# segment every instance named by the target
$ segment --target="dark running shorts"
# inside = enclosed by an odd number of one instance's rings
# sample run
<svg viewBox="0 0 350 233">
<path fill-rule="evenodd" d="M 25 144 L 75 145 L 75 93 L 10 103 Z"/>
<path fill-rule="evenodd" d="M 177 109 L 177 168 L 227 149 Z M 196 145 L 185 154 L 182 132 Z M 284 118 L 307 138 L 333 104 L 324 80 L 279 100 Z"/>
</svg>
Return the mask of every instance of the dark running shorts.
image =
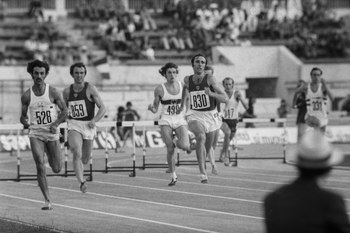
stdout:
<svg viewBox="0 0 350 233">
<path fill-rule="evenodd" d="M 237 125 L 238 121 L 237 119 L 223 119 L 223 123 L 226 123 L 229 127 L 232 133 L 236 133 L 237 129 Z"/>
</svg>

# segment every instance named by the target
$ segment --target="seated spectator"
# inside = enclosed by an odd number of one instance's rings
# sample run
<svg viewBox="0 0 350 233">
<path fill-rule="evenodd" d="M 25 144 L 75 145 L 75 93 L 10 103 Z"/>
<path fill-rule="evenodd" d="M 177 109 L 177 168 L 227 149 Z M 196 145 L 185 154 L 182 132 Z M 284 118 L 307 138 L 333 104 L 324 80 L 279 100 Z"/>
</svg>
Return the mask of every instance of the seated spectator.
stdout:
<svg viewBox="0 0 350 233">
<path fill-rule="evenodd" d="M 37 36 L 34 34 L 32 34 L 28 39 L 24 41 L 24 48 L 25 52 L 27 55 L 27 59 L 31 59 L 30 60 L 34 59 L 34 55 L 37 49 Z"/>
<path fill-rule="evenodd" d="M 83 45 L 82 46 L 78 48 L 77 61 L 78 62 L 80 62 L 86 65 L 89 65 L 90 63 L 90 54 L 89 54 L 87 46 Z"/>
<path fill-rule="evenodd" d="M 43 13 L 42 4 L 40 0 L 32 0 L 29 5 L 28 16 L 31 18 L 35 18 L 37 22 L 42 22 L 44 21 L 44 17 Z"/>
<path fill-rule="evenodd" d="M 143 5 L 140 12 L 140 15 L 143 26 L 143 30 L 157 30 L 157 26 L 155 21 L 152 17 L 148 8 L 144 5 Z"/>
<path fill-rule="evenodd" d="M 0 21 L 4 21 L 7 14 L 7 9 L 8 5 L 7 7 L 7 2 L 3 1 L 5 0 L 0 0 Z"/>
</svg>

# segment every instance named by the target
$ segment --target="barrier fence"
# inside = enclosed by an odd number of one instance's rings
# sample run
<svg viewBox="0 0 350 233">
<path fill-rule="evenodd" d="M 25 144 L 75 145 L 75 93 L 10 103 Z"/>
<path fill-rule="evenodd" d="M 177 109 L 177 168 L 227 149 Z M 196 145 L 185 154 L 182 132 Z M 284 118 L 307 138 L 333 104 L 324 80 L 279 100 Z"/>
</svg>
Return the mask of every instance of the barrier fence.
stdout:
<svg viewBox="0 0 350 233">
<path fill-rule="evenodd" d="M 87 176 L 89 181 L 93 181 L 93 172 L 100 172 L 104 173 L 115 172 L 130 172 L 129 177 L 136 177 L 136 169 L 157 168 L 168 168 L 167 164 L 163 163 L 147 163 L 146 134 L 146 127 L 155 126 L 159 125 L 157 121 L 127 121 L 121 122 L 111 121 L 99 122 L 95 125 L 100 128 L 104 128 L 105 137 L 104 138 L 104 152 L 105 156 L 104 163 L 104 167 L 98 169 L 93 166 L 93 155 L 90 156 L 89 163 L 89 169 L 84 171 L 84 175 Z M 109 152 L 107 139 L 108 129 L 115 126 L 128 127 L 132 127 L 133 138 L 132 145 L 132 164 L 129 166 L 112 166 L 109 160 Z M 238 157 L 238 151 L 236 146 L 234 157 L 229 156 L 229 160 L 234 166 L 238 166 L 238 159 L 283 159 L 284 164 L 286 161 L 286 126 L 285 128 L 286 119 L 240 119 L 239 122 L 244 123 L 283 123 L 283 141 L 282 145 L 283 149 L 283 156 L 279 157 Z M 21 173 L 21 151 L 20 146 L 16 147 L 17 161 L 17 174 L 16 178 L 2 178 L 0 181 L 10 180 L 14 181 L 31 180 L 36 180 L 36 174 L 25 174 Z M 136 128 L 142 127 L 143 142 L 142 145 L 142 166 L 136 166 L 136 146 L 135 142 Z M 22 124 L 10 124 L 6 125 L 0 125 L 0 131 L 16 131 L 17 146 L 18 144 L 19 145 L 19 136 L 24 132 L 25 134 L 28 130 L 23 128 Z M 59 176 L 66 177 L 75 175 L 73 170 L 68 170 L 68 152 L 67 143 L 65 143 L 64 152 L 65 159 L 64 164 L 64 169 L 63 173 L 55 174 L 47 174 L 47 176 Z M 187 165 L 194 165 L 198 164 L 196 160 L 181 160 L 180 153 L 178 149 L 176 150 L 177 156 L 176 166 Z M 64 141 L 67 142 L 67 124 L 63 123 L 59 127 L 65 130 L 65 136 Z"/>
</svg>

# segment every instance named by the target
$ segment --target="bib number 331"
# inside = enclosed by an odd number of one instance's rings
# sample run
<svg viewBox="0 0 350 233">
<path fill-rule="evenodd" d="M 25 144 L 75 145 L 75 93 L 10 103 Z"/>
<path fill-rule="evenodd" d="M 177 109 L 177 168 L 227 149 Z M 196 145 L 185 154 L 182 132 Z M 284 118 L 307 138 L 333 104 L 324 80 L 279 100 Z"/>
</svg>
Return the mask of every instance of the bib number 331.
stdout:
<svg viewBox="0 0 350 233">
<path fill-rule="evenodd" d="M 204 90 L 200 91 L 195 91 L 190 93 L 192 109 L 202 109 L 210 107 L 209 95 L 206 94 Z"/>
</svg>

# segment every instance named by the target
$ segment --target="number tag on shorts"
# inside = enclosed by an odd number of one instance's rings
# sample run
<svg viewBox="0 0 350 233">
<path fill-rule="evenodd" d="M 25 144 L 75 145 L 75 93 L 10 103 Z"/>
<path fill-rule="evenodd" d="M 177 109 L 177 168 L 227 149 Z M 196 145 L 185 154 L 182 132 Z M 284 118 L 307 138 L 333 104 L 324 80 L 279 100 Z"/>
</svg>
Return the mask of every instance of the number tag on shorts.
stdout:
<svg viewBox="0 0 350 233">
<path fill-rule="evenodd" d="M 79 100 L 77 101 L 69 101 L 69 115 L 73 118 L 77 119 L 78 118 L 82 118 L 87 117 L 87 112 L 85 102 L 84 100 Z"/>
<path fill-rule="evenodd" d="M 207 95 L 204 90 L 200 90 L 202 91 L 191 91 L 190 93 L 190 97 L 192 109 L 196 109 L 194 110 L 200 109 L 204 109 L 210 107 L 210 102 L 208 93 Z"/>
</svg>

